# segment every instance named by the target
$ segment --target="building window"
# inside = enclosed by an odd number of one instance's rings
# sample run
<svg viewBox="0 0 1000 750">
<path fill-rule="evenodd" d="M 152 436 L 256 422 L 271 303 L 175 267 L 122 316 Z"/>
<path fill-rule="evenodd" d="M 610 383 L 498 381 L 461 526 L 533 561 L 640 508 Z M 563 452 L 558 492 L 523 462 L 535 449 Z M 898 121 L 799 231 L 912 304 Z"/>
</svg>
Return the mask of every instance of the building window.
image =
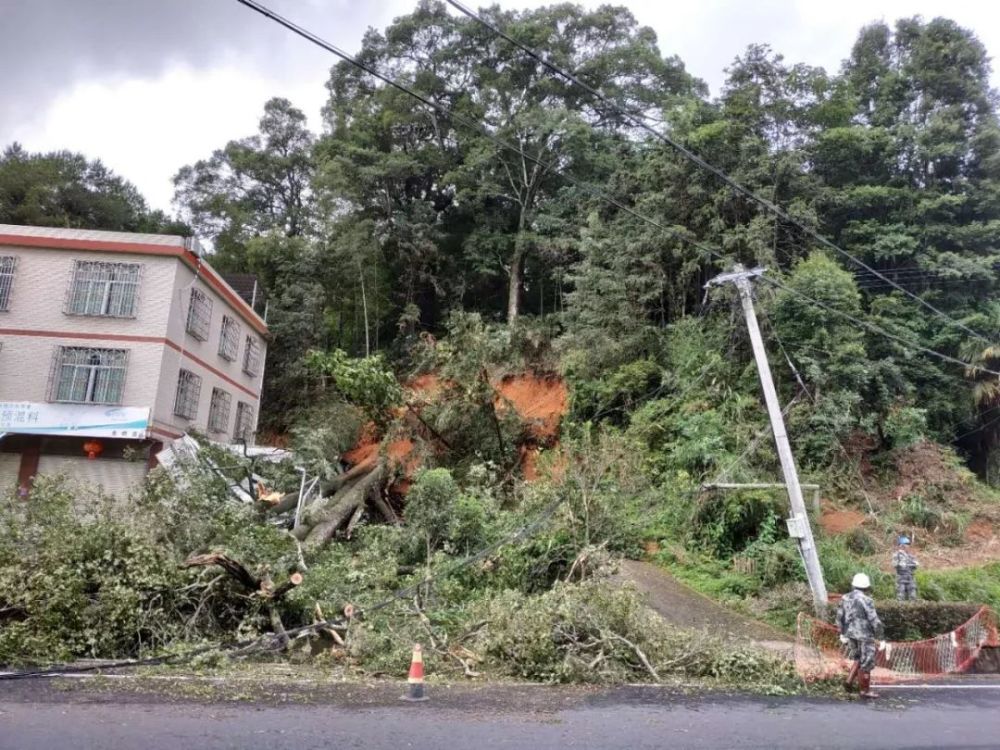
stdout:
<svg viewBox="0 0 1000 750">
<path fill-rule="evenodd" d="M 217 433 L 227 433 L 231 408 L 231 395 L 222 389 L 217 388 L 213 388 L 208 423 L 208 427 L 209 431 Z"/>
<path fill-rule="evenodd" d="M 253 336 L 246 336 L 246 349 L 244 355 L 243 370 L 247 375 L 255 376 L 260 372 L 261 362 L 261 354 L 260 345 Z"/>
<path fill-rule="evenodd" d="M 254 424 L 254 409 L 250 404 L 240 401 L 237 406 L 235 427 L 233 435 L 234 439 L 238 441 L 250 442 L 253 434 Z"/>
<path fill-rule="evenodd" d="M 16 258 L 12 256 L 0 256 L 0 311 L 6 311 L 9 307 L 13 284 L 14 274 L 16 262 Z"/>
<path fill-rule="evenodd" d="M 212 309 L 212 302 L 205 293 L 192 287 L 190 297 L 186 327 L 187 332 L 200 341 L 204 341 L 208 338 L 210 329 Z"/>
<path fill-rule="evenodd" d="M 231 362 L 236 360 L 238 354 L 240 327 L 238 322 L 229 316 L 224 315 L 222 319 L 222 323 L 219 348 L 219 355 L 225 359 Z"/>
<path fill-rule="evenodd" d="M 74 274 L 67 307 L 67 312 L 72 315 L 101 316 L 128 318 L 136 318 L 138 293 L 141 265 L 131 263 L 116 263 L 76 261 Z"/>
<path fill-rule="evenodd" d="M 202 378 L 187 370 L 181 369 L 179 374 L 173 414 L 193 421 L 197 414 Z"/>
<path fill-rule="evenodd" d="M 120 404 L 123 397 L 128 351 L 118 349 L 101 349 L 81 347 L 59 347 L 57 351 L 54 383 L 50 398 L 57 402 L 105 404 Z"/>
</svg>

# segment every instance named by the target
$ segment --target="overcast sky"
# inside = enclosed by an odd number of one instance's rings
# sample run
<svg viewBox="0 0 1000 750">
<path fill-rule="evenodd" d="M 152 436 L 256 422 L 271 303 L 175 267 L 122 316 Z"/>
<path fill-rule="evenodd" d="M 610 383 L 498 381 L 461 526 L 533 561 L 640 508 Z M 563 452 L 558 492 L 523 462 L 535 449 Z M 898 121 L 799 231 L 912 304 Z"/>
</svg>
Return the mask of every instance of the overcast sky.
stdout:
<svg viewBox="0 0 1000 750">
<path fill-rule="evenodd" d="M 232 0 L 0 0 L 0 27 L 4 32 L 0 63 L 4 81 L 0 101 L 0 146 L 17 140 L 30 150 L 71 149 L 99 159 L 137 185 L 154 207 L 171 210 L 171 175 L 181 166 L 208 155 L 228 140 L 254 133 L 265 100 L 279 94 L 307 112 L 312 127 L 317 130 L 330 56 Z M 927 18 L 944 15 L 975 31 L 993 57 L 1000 51 L 1000 3 L 983 0 L 838 0 L 616 0 L 630 7 L 640 22 L 655 28 L 663 54 L 679 54 L 691 72 L 718 92 L 726 65 L 750 43 L 768 43 L 790 62 L 804 62 L 836 71 L 864 23 L 919 14 Z M 264 0 L 271 8 L 352 52 L 357 50 L 366 27 L 384 28 L 393 17 L 410 11 L 416 0 Z M 546 4 L 540 0 L 498 0 L 505 7 L 532 7 Z M 582 0 L 584 6 L 600 5 L 597 0 Z"/>
</svg>

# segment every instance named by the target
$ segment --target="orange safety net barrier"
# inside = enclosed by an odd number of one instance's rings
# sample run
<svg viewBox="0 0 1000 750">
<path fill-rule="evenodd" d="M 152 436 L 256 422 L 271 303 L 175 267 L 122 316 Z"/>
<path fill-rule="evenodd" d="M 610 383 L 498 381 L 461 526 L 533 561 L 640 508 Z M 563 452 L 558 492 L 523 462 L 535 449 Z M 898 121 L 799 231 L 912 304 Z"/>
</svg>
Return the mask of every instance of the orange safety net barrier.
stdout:
<svg viewBox="0 0 1000 750">
<path fill-rule="evenodd" d="M 924 640 L 889 642 L 876 653 L 876 665 L 873 675 L 874 680 L 883 684 L 968 671 L 974 664 L 984 646 L 999 646 L 997 616 L 990 608 L 984 606 L 970 619 L 950 632 Z M 851 665 L 846 648 L 839 642 L 839 628 L 801 612 L 798 617 L 795 657 L 797 671 L 806 680 L 833 678 L 847 673 Z"/>
</svg>

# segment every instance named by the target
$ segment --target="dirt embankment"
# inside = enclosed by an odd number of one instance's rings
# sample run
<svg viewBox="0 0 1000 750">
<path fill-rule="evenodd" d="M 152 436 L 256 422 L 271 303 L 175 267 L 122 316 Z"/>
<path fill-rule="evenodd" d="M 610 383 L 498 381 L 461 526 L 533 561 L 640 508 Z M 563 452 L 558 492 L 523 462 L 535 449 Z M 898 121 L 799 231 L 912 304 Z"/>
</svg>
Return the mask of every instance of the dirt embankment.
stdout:
<svg viewBox="0 0 1000 750">
<path fill-rule="evenodd" d="M 424 408 L 448 398 L 451 384 L 432 372 L 410 379 L 404 386 L 408 405 L 398 410 L 395 415 L 402 430 L 389 437 L 380 435 L 374 424 L 366 425 L 355 447 L 343 455 L 343 460 L 352 467 L 373 467 L 383 453 L 388 459 L 390 468 L 398 478 L 390 489 L 393 494 L 405 496 L 415 475 L 423 463 L 423 456 L 418 445 L 431 446 L 430 450 L 441 450 L 443 446 L 421 421 L 420 414 Z M 538 457 L 542 449 L 557 447 L 562 419 L 567 412 L 569 396 L 565 380 L 554 374 L 521 373 L 505 376 L 492 383 L 495 392 L 494 409 L 500 414 L 511 409 L 524 423 L 523 439 L 518 446 L 522 475 L 530 481 L 538 478 Z"/>
<path fill-rule="evenodd" d="M 935 443 L 924 441 L 894 453 L 888 471 L 878 476 L 868 461 L 861 461 L 864 494 L 874 513 L 855 508 L 837 507 L 826 501 L 820 521 L 821 529 L 829 535 L 865 534 L 873 550 L 871 557 L 888 572 L 895 536 L 903 532 L 914 538 L 913 550 L 924 568 L 943 569 L 983 565 L 1000 560 L 1000 538 L 998 532 L 1000 509 L 950 451 Z"/>
</svg>

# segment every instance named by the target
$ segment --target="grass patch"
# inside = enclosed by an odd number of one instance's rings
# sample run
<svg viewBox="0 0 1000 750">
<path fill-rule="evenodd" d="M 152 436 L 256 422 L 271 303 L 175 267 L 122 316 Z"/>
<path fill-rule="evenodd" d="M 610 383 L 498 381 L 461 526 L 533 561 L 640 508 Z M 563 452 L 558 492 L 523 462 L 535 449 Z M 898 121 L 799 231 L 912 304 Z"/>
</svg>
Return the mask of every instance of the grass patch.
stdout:
<svg viewBox="0 0 1000 750">
<path fill-rule="evenodd" d="M 1000 563 L 993 563 L 985 566 L 951 570 L 918 570 L 916 576 L 919 596 L 923 599 L 942 602 L 966 602 L 974 604 L 984 604 L 1000 612 Z"/>
</svg>

